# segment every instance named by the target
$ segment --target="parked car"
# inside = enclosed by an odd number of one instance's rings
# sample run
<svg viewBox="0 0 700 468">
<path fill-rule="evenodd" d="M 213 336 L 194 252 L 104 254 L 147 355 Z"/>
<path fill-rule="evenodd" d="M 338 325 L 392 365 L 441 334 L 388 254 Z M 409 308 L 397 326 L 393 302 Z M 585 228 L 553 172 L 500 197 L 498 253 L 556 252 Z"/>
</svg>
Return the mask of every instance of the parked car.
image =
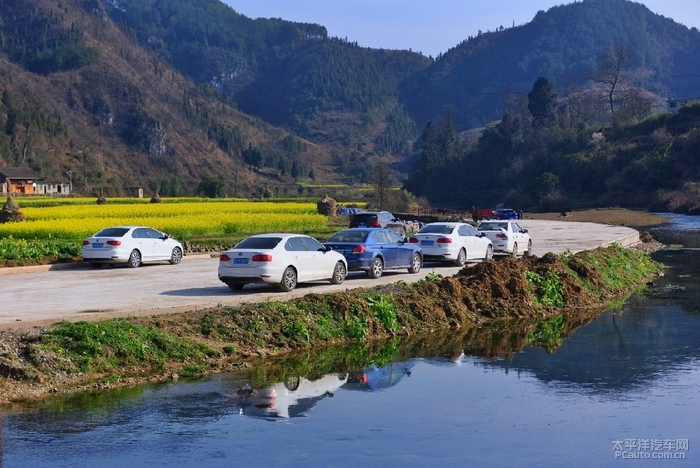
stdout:
<svg viewBox="0 0 700 468">
<path fill-rule="evenodd" d="M 380 278 L 385 270 L 407 269 L 409 273 L 418 273 L 423 265 L 423 255 L 418 245 L 412 244 L 392 230 L 383 228 L 352 228 L 337 232 L 326 241 L 324 245 L 333 250 L 343 255 L 346 260 L 350 271 L 364 271 L 372 278 Z"/>
<path fill-rule="evenodd" d="M 82 258 L 94 267 L 99 267 L 104 264 L 125 264 L 129 267 L 135 268 L 146 262 L 161 261 L 167 261 L 172 264 L 179 264 L 183 257 L 183 249 L 182 244 L 168 235 L 153 228 L 142 226 L 117 226 L 103 229 L 91 237 L 84 240 L 82 246 Z"/>
<path fill-rule="evenodd" d="M 388 228 L 394 231 L 402 237 L 406 235 L 406 230 L 404 224 L 391 213 L 387 211 L 364 211 L 353 214 L 348 227 L 351 228 Z"/>
<path fill-rule="evenodd" d="M 517 211 L 513 209 L 501 208 L 494 211 L 495 219 L 503 220 L 516 219 L 520 219 Z"/>
<path fill-rule="evenodd" d="M 298 283 L 320 280 L 328 280 L 333 284 L 341 284 L 346 277 L 348 266 L 344 256 L 326 247 L 314 238 L 304 235 L 284 233 L 252 235 L 221 254 L 218 269 L 218 278 L 233 290 L 241 290 L 246 284 L 261 283 L 276 285 L 283 291 L 292 291 Z"/>
<path fill-rule="evenodd" d="M 427 224 L 409 239 L 410 243 L 420 245 L 425 261 L 448 261 L 453 262 L 460 266 L 464 266 L 468 261 L 481 260 L 491 260 L 494 251 L 492 243 L 485 234 L 479 232 L 470 224 L 455 222 L 438 222 Z"/>
<path fill-rule="evenodd" d="M 474 222 L 477 222 L 484 219 L 491 219 L 495 217 L 494 210 L 490 208 L 473 207 L 471 211 L 472 218 Z"/>
<path fill-rule="evenodd" d="M 517 256 L 522 253 L 526 252 L 530 253 L 532 248 L 532 242 L 527 229 L 523 229 L 517 222 L 501 220 L 490 220 L 488 221 L 483 221 L 477 226 L 477 230 L 485 234 L 491 241 L 493 245 L 495 254 L 510 254 Z"/>
</svg>

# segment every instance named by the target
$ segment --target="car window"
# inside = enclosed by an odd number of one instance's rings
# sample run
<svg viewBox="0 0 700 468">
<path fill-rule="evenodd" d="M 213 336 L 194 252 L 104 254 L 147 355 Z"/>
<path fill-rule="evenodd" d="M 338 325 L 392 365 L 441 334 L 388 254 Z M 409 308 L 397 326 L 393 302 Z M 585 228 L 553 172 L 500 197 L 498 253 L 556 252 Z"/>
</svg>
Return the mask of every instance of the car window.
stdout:
<svg viewBox="0 0 700 468">
<path fill-rule="evenodd" d="M 393 231 L 388 231 L 384 233 L 387 235 L 387 236 L 390 243 L 399 243 L 403 241 L 403 238 Z"/>
<path fill-rule="evenodd" d="M 464 228 L 466 229 L 467 235 L 472 236 L 478 236 L 479 234 L 479 233 L 474 227 L 469 225 L 465 225 Z"/>
<path fill-rule="evenodd" d="M 378 216 L 379 215 L 375 214 L 363 213 L 365 214 L 357 214 L 353 216 L 352 222 L 356 224 L 367 224 L 378 220 Z"/>
<path fill-rule="evenodd" d="M 245 239 L 233 247 L 237 250 L 243 249 L 269 250 L 273 249 L 278 245 L 282 238 L 276 237 L 250 237 Z"/>
<path fill-rule="evenodd" d="M 451 234 L 455 228 L 453 226 L 445 225 L 440 225 L 430 224 L 423 227 L 418 233 L 421 234 L 433 233 L 442 234 Z"/>
<path fill-rule="evenodd" d="M 469 236 L 469 235 L 466 224 L 458 227 L 458 234 L 461 236 Z"/>
<path fill-rule="evenodd" d="M 390 243 L 389 239 L 386 232 L 384 231 L 377 231 L 372 233 L 372 238 L 375 244 L 386 244 Z"/>
<path fill-rule="evenodd" d="M 129 228 L 107 228 L 98 232 L 94 237 L 121 237 L 125 235 L 129 230 Z"/>
<path fill-rule="evenodd" d="M 512 223 L 512 226 L 515 232 L 522 232 L 522 228 L 516 223 Z"/>
<path fill-rule="evenodd" d="M 146 229 L 142 228 L 138 228 L 140 229 L 135 229 L 132 234 L 132 238 L 138 238 L 140 239 L 149 238 L 148 234 Z"/>
<path fill-rule="evenodd" d="M 149 227 L 146 231 L 148 236 L 153 239 L 161 239 L 163 236 L 164 235 L 160 232 L 154 229 L 150 228 Z"/>
<path fill-rule="evenodd" d="M 507 230 L 508 228 L 508 223 L 504 222 L 483 222 L 478 225 L 477 229 L 480 230 L 498 230 L 503 229 Z"/>
<path fill-rule="evenodd" d="M 336 233 L 327 240 L 327 242 L 365 242 L 367 237 L 368 231 L 341 231 Z"/>
<path fill-rule="evenodd" d="M 285 245 L 285 250 L 298 251 L 306 251 L 308 250 L 306 245 L 303 241 L 301 237 L 290 237 Z"/>
<path fill-rule="evenodd" d="M 308 237 L 304 237 L 306 238 L 302 238 L 303 242 L 305 243 L 308 250 L 310 251 L 314 251 L 325 250 L 325 247 L 319 242 L 315 239 Z"/>
</svg>

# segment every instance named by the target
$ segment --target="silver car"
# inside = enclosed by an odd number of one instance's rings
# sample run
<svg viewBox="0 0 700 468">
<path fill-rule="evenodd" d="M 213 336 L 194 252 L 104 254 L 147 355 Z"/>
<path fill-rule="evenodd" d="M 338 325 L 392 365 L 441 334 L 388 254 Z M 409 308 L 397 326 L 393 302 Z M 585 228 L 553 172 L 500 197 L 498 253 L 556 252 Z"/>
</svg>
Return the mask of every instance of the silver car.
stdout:
<svg viewBox="0 0 700 468">
<path fill-rule="evenodd" d="M 167 261 L 172 264 L 179 264 L 183 257 L 183 249 L 182 244 L 168 235 L 153 228 L 142 226 L 117 226 L 105 228 L 82 242 L 82 258 L 95 268 L 105 264 L 125 264 L 129 267 L 135 268 L 146 262 L 161 261 Z"/>
</svg>

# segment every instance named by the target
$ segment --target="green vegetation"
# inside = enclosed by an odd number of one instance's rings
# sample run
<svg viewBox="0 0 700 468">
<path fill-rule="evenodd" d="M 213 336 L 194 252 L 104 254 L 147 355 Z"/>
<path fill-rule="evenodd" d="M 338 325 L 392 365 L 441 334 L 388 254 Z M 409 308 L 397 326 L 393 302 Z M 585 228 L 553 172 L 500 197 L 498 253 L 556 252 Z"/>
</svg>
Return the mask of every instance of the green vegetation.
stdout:
<svg viewBox="0 0 700 468">
<path fill-rule="evenodd" d="M 565 331 L 565 325 L 563 315 L 558 315 L 548 320 L 538 322 L 533 331 L 528 336 L 528 344 L 533 345 L 542 345 L 550 352 L 552 352 L 558 348 L 563 340 Z"/>
<path fill-rule="evenodd" d="M 21 239 L 15 239 L 11 238 L 6 238 L 0 239 L 0 259 L 14 262 L 23 263 L 35 260 L 40 260 L 47 257 L 55 258 L 60 261 L 67 261 L 79 256 L 82 251 L 78 242 L 61 239 L 35 239 L 31 240 Z"/>
<path fill-rule="evenodd" d="M 71 373 L 82 372 L 106 372 L 121 368 L 132 366 L 146 367 L 156 370 L 162 369 L 165 363 L 172 360 L 183 362 L 188 359 L 201 359 L 214 353 L 209 348 L 161 331 L 154 327 L 131 323 L 126 320 L 111 320 L 97 323 L 80 322 L 74 323 L 62 322 L 43 336 L 40 346 L 44 350 L 53 352 L 61 358 L 60 370 Z"/>
<path fill-rule="evenodd" d="M 557 274 L 553 270 L 548 270 L 544 276 L 532 271 L 526 270 L 524 273 L 525 278 L 531 283 L 535 290 L 536 294 L 536 298 L 544 307 L 561 307 L 564 305 L 562 285 Z"/>
</svg>

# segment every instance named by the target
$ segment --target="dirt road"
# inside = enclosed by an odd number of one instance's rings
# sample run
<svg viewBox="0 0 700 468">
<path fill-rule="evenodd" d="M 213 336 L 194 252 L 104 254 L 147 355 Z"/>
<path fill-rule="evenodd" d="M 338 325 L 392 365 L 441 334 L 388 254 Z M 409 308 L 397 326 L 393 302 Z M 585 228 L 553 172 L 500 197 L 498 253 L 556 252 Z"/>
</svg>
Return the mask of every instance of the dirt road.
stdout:
<svg viewBox="0 0 700 468">
<path fill-rule="evenodd" d="M 311 293 L 321 293 L 349 288 L 367 287 L 403 280 L 408 282 L 417 281 L 433 271 L 444 276 L 455 274 L 459 268 L 437 263 L 427 263 L 418 274 L 409 274 L 404 270 L 397 272 L 387 272 L 378 280 L 369 279 L 364 273 L 350 273 L 343 285 L 331 285 L 326 282 L 301 284 L 292 292 L 284 293 L 273 287 L 264 285 L 248 285 L 243 291 L 233 292 L 217 278 L 218 258 L 197 257 L 185 259 L 180 265 L 145 265 L 137 269 L 114 267 L 95 269 L 84 267 L 59 270 L 37 267 L 31 268 L 7 269 L 1 272 L 2 286 L 0 290 L 0 329 L 17 328 L 50 323 L 60 320 L 93 320 L 123 316 L 160 314 L 267 300 L 283 300 Z M 548 252 L 560 253 L 569 250 L 574 252 L 616 242 L 626 246 L 637 243 L 639 234 L 636 230 L 624 227 L 586 223 L 531 220 L 522 220 L 521 225 L 528 229 L 533 241 L 533 254 L 540 256 Z"/>
</svg>

